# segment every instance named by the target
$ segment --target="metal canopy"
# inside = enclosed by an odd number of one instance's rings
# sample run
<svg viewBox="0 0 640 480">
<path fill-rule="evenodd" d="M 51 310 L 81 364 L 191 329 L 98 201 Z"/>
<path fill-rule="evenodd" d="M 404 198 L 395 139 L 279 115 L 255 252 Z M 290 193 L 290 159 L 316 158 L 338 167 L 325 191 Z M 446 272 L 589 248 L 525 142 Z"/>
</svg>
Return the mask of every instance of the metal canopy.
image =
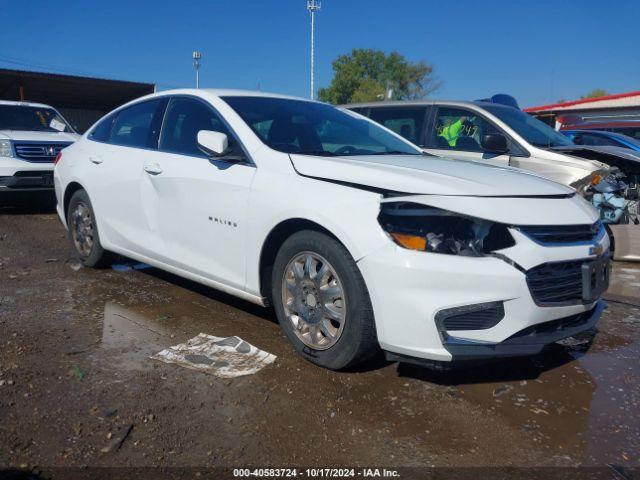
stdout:
<svg viewBox="0 0 640 480">
<path fill-rule="evenodd" d="M 58 108 L 99 110 L 105 112 L 109 111 L 131 100 L 155 91 L 155 84 L 103 79 L 18 70 L 0 69 L 0 99 L 6 100 L 27 101 L 44 103 Z"/>
</svg>

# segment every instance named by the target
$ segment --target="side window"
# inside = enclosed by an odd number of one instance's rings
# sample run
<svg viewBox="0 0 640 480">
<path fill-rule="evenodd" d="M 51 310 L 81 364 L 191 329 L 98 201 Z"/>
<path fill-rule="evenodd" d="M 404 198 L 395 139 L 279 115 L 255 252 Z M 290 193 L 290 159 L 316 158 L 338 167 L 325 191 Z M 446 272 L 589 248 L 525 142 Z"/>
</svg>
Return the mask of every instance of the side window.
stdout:
<svg viewBox="0 0 640 480">
<path fill-rule="evenodd" d="M 615 141 L 603 136 L 586 133 L 580 135 L 580 142 L 574 142 L 582 145 L 593 146 L 621 146 L 621 144 Z"/>
<path fill-rule="evenodd" d="M 574 134 L 571 139 L 576 145 L 584 145 L 585 139 L 585 134 L 580 132 L 578 132 Z"/>
<path fill-rule="evenodd" d="M 608 129 L 611 131 L 623 134 L 631 137 L 636 139 L 640 139 L 640 127 L 620 127 L 622 128 L 615 127 L 617 128 Z"/>
<path fill-rule="evenodd" d="M 440 107 L 437 112 L 434 127 L 430 133 L 428 141 L 429 148 L 460 151 L 479 152 L 484 152 L 480 144 L 482 135 L 493 133 L 501 133 L 489 122 L 472 111 L 458 108 L 446 108 Z"/>
<path fill-rule="evenodd" d="M 153 100 L 145 102 L 139 103 L 118 112 L 113 123 L 109 140 L 110 143 L 127 146 L 142 147 L 153 147 L 153 139 L 156 132 L 153 130 L 153 120 L 161 100 Z"/>
<path fill-rule="evenodd" d="M 188 98 L 173 98 L 169 103 L 166 112 L 160 140 L 160 149 L 169 152 L 200 156 L 205 156 L 198 146 L 197 135 L 200 130 L 207 130 L 221 132 L 228 136 L 230 150 L 235 153 L 240 154 L 239 146 L 219 116 L 210 108 L 201 101 Z"/>
<path fill-rule="evenodd" d="M 421 141 L 421 133 L 423 128 L 425 116 L 425 108 L 397 108 L 383 107 L 381 108 L 372 108 L 370 115 L 371 119 L 381 124 L 410 141 L 417 144 Z"/>
<path fill-rule="evenodd" d="M 90 139 L 102 142 L 108 141 L 111 134 L 111 131 L 115 116 L 111 115 L 101 121 L 92 131 L 89 136 Z"/>
</svg>

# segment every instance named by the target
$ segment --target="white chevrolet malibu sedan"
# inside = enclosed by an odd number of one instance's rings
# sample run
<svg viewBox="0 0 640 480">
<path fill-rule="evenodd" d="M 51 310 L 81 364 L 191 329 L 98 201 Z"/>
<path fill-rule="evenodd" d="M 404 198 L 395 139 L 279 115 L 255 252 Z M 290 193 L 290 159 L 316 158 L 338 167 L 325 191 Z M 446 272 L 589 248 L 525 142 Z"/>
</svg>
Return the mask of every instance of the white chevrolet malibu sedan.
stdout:
<svg viewBox="0 0 640 480">
<path fill-rule="evenodd" d="M 273 306 L 285 335 L 304 358 L 332 370 L 350 367 L 382 349 L 390 359 L 444 367 L 458 361 L 537 354 L 548 344 L 594 327 L 604 307 L 600 297 L 609 283 L 609 240 L 595 210 L 571 188 L 516 170 L 428 156 L 393 132 L 357 114 L 312 101 L 258 92 L 215 90 L 178 90 L 159 93 L 133 101 L 111 112 L 57 158 L 54 178 L 59 213 L 76 251 L 86 266 L 107 265 L 112 253 L 121 254 L 253 302 Z"/>
</svg>

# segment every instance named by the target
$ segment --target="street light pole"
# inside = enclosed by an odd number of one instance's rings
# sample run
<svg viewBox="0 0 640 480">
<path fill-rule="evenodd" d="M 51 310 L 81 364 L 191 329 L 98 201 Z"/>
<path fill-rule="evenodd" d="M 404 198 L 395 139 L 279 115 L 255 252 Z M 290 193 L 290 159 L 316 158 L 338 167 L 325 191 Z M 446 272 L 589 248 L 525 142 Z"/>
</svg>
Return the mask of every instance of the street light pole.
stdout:
<svg viewBox="0 0 640 480">
<path fill-rule="evenodd" d="M 310 66 L 310 97 L 313 101 L 314 97 L 314 63 L 315 23 L 315 13 L 321 10 L 321 4 L 319 0 L 307 0 L 307 8 L 310 14 L 311 20 L 311 48 L 310 55 L 311 59 Z"/>
<path fill-rule="evenodd" d="M 199 86 L 199 75 L 200 61 L 202 57 L 202 53 L 198 51 L 194 51 L 192 55 L 194 67 L 196 72 L 196 87 L 198 90 Z"/>
</svg>

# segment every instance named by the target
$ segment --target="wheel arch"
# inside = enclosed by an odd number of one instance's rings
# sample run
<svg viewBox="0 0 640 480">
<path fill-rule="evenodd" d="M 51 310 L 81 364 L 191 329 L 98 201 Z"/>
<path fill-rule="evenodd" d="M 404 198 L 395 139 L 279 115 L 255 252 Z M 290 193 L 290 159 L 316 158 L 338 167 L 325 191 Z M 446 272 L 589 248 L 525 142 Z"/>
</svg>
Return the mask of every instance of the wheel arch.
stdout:
<svg viewBox="0 0 640 480">
<path fill-rule="evenodd" d="M 85 190 L 83 186 L 79 183 L 75 181 L 71 181 L 66 187 L 63 199 L 63 211 L 66 219 L 68 216 L 68 210 L 70 201 L 72 197 L 77 191 L 81 190 Z"/>
<path fill-rule="evenodd" d="M 274 226 L 266 237 L 260 252 L 259 263 L 259 284 L 260 294 L 265 298 L 270 299 L 271 289 L 271 274 L 275 259 L 281 245 L 292 235 L 300 231 L 307 230 L 315 231 L 326 234 L 340 243 L 349 251 L 349 248 L 340 239 L 337 235 L 325 227 L 314 221 L 303 218 L 291 218 L 280 222 Z"/>
</svg>

